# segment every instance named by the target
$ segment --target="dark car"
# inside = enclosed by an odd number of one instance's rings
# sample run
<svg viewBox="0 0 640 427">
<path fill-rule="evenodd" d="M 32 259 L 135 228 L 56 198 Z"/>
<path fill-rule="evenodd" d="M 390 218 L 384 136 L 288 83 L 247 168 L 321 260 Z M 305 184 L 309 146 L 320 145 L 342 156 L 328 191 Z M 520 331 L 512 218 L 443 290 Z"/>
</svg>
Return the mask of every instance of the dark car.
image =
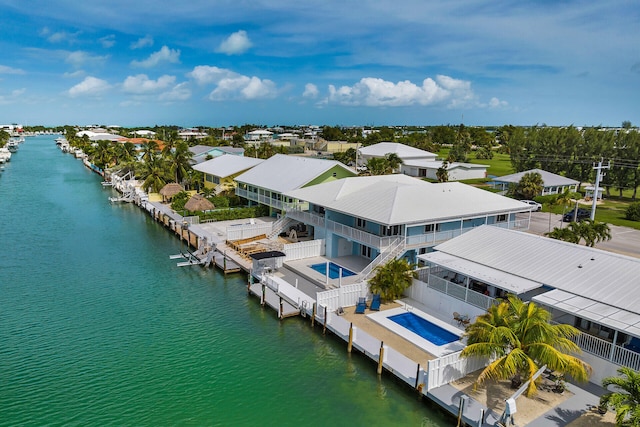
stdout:
<svg viewBox="0 0 640 427">
<path fill-rule="evenodd" d="M 579 208 L 577 212 L 577 216 L 576 217 L 575 209 L 573 209 L 563 215 L 563 222 L 570 222 L 574 221 L 574 219 L 577 221 L 581 221 L 585 219 L 589 219 L 590 217 L 590 211 L 587 209 Z"/>
</svg>

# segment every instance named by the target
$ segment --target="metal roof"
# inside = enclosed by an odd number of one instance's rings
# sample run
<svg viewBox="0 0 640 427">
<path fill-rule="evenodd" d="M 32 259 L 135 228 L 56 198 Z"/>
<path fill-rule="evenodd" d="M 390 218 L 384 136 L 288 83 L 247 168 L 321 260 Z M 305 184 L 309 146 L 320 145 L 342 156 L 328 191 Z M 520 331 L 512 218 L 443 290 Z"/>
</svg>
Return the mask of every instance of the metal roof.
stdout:
<svg viewBox="0 0 640 427">
<path fill-rule="evenodd" d="M 492 180 L 496 182 L 519 183 L 523 176 L 528 173 L 539 173 L 541 176 L 545 187 L 559 186 L 576 185 L 579 183 L 578 181 L 559 175 L 539 169 L 533 169 L 529 170 L 499 177 L 492 178 Z"/>
<path fill-rule="evenodd" d="M 534 297 L 533 300 L 541 304 L 561 310 L 582 318 L 622 331 L 627 332 L 636 336 L 640 336 L 640 314 L 631 312 L 581 296 L 570 293 L 559 289 L 556 289 Z"/>
<path fill-rule="evenodd" d="M 431 183 L 401 174 L 347 178 L 286 192 L 286 195 L 302 201 L 307 201 L 325 208 L 385 225 L 395 225 L 433 222 L 442 220 L 475 217 L 510 212 L 523 212 L 532 210 L 521 202 L 458 182 Z"/>
<path fill-rule="evenodd" d="M 429 158 L 436 159 L 436 154 L 400 143 L 386 142 L 382 142 L 372 145 L 359 148 L 359 152 L 364 156 L 383 157 L 387 154 L 395 154 L 402 159 L 409 158 Z"/>
<path fill-rule="evenodd" d="M 280 154 L 276 154 L 250 170 L 237 177 L 236 181 L 282 193 L 299 188 L 307 184 L 322 174 L 337 166 L 342 168 L 355 176 L 354 171 L 343 164 L 333 160 L 328 160 L 297 156 L 289 156 Z"/>
<path fill-rule="evenodd" d="M 224 154 L 224 155 L 217 157 L 193 166 L 193 169 L 207 174 L 223 178 L 228 177 L 249 169 L 263 162 L 265 160 L 235 155 Z"/>
<path fill-rule="evenodd" d="M 486 283 L 491 284 L 516 294 L 520 294 L 542 287 L 541 283 L 518 276 L 502 270 L 499 270 L 442 252 L 433 252 L 421 255 L 420 254 L 419 259 L 442 266 L 449 270 L 454 271 Z"/>
<path fill-rule="evenodd" d="M 553 288 L 625 311 L 629 315 L 640 315 L 640 291 L 638 284 L 640 273 L 640 259 L 522 232 L 495 227 L 481 226 L 462 235 L 436 246 L 435 250 L 475 263 L 534 281 Z"/>
<path fill-rule="evenodd" d="M 409 160 L 403 161 L 403 165 L 409 166 L 420 167 L 431 169 L 438 169 L 443 165 L 443 161 L 439 161 L 422 159 L 411 159 Z M 448 170 L 459 168 L 470 169 L 485 169 L 489 167 L 488 165 L 475 164 L 459 162 L 448 163 Z"/>
</svg>

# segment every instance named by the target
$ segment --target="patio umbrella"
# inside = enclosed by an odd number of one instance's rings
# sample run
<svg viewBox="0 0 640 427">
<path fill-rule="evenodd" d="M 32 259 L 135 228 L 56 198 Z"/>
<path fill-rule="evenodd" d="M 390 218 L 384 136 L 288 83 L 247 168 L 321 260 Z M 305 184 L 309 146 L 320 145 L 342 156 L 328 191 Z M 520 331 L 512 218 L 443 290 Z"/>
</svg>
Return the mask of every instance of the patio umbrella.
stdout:
<svg viewBox="0 0 640 427">
<path fill-rule="evenodd" d="M 163 200 L 169 200 L 173 198 L 174 196 L 182 191 L 184 191 L 184 189 L 180 184 L 174 183 L 168 183 L 161 189 L 159 193 L 163 196 Z"/>
<path fill-rule="evenodd" d="M 206 211 L 215 209 L 215 206 L 206 198 L 199 194 L 194 194 L 187 202 L 184 207 L 187 210 L 192 212 L 197 211 Z"/>
</svg>

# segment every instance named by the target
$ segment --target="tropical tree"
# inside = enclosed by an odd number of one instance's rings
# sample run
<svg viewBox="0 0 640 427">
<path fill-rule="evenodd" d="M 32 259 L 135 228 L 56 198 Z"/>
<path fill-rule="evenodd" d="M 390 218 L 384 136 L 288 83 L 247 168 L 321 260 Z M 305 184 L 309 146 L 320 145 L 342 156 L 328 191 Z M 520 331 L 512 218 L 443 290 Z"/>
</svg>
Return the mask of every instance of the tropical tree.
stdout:
<svg viewBox="0 0 640 427">
<path fill-rule="evenodd" d="M 387 171 L 390 173 L 395 173 L 398 169 L 403 163 L 403 160 L 395 153 L 390 153 L 385 156 L 385 159 L 387 163 Z"/>
<path fill-rule="evenodd" d="M 596 244 L 602 241 L 609 241 L 612 237 L 608 224 L 601 222 L 593 221 L 589 219 L 578 222 L 571 222 L 567 228 L 555 228 L 550 233 L 545 233 L 548 237 L 573 243 L 579 244 L 583 241 L 586 246 L 592 247 Z"/>
<path fill-rule="evenodd" d="M 380 294 L 382 299 L 388 301 L 392 301 L 398 298 L 403 294 L 404 290 L 412 285 L 413 271 L 415 265 L 410 263 L 404 258 L 392 260 L 375 268 L 376 273 L 369 281 L 369 285 L 371 292 Z"/>
<path fill-rule="evenodd" d="M 157 142 L 153 140 L 149 140 L 147 143 L 143 144 L 142 149 L 142 158 L 145 162 L 149 162 L 150 161 L 155 157 L 156 157 L 158 150 L 159 147 Z"/>
<path fill-rule="evenodd" d="M 164 156 L 168 163 L 170 172 L 175 178 L 175 183 L 181 183 L 188 173 L 188 170 L 191 169 L 190 161 L 193 157 L 193 153 L 189 149 L 188 143 L 181 141 L 176 144 L 176 145 L 173 151 L 169 152 Z"/>
<path fill-rule="evenodd" d="M 621 376 L 616 376 L 604 378 L 601 385 L 606 389 L 610 386 L 614 386 L 615 390 L 601 396 L 600 401 L 600 407 L 612 407 L 616 412 L 616 426 L 631 426 L 635 427 L 640 426 L 640 372 L 627 367 L 620 367 L 617 372 Z"/>
<path fill-rule="evenodd" d="M 577 329 L 567 324 L 550 324 L 551 313 L 532 302 L 524 302 L 511 294 L 507 300 L 490 307 L 484 315 L 478 316 L 475 322 L 468 326 L 464 335 L 467 339 L 467 345 L 460 355 L 464 357 L 487 357 L 493 360 L 479 375 L 476 386 L 488 379 L 501 380 L 512 378 L 518 382 L 522 380 L 531 380 L 536 372 L 545 365 L 550 369 L 572 376 L 575 380 L 585 381 L 589 378 L 591 366 L 571 354 L 579 353 L 581 349 L 570 339 L 580 333 Z M 535 381 L 530 381 L 526 391 L 527 397 L 532 395 L 538 390 Z"/>
<path fill-rule="evenodd" d="M 168 182 L 171 176 L 167 162 L 161 157 L 152 157 L 150 161 L 145 161 L 142 165 L 142 169 L 140 178 L 143 180 L 143 189 L 148 193 L 150 189 L 154 192 L 159 192 L 162 187 Z"/>
<path fill-rule="evenodd" d="M 89 156 L 93 164 L 103 169 L 110 166 L 114 156 L 115 149 L 110 140 L 98 140 L 95 145 L 90 151 Z"/>
<path fill-rule="evenodd" d="M 437 169 L 436 173 L 436 177 L 439 183 L 440 182 L 446 182 L 449 180 L 448 171 L 449 162 L 446 160 L 444 160 L 441 166 Z"/>
<path fill-rule="evenodd" d="M 530 172 L 525 174 L 524 174 L 518 183 L 515 190 L 516 196 L 520 197 L 524 199 L 532 199 L 541 193 L 543 189 L 543 182 L 541 174 L 537 172 Z"/>
<path fill-rule="evenodd" d="M 367 160 L 367 164 L 366 165 L 371 175 L 384 175 L 387 170 L 387 160 L 384 158 L 376 158 L 374 157 Z"/>
</svg>

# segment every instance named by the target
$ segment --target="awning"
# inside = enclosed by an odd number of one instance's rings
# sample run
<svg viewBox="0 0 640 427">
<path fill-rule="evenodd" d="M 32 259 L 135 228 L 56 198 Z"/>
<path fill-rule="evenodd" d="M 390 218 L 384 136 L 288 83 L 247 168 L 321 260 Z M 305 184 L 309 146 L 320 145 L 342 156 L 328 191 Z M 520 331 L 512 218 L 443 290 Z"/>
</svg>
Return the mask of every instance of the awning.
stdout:
<svg viewBox="0 0 640 427">
<path fill-rule="evenodd" d="M 533 297 L 534 301 L 559 310 L 614 329 L 640 337 L 640 314 L 618 308 L 581 296 L 572 294 L 563 290 L 555 289 L 548 292 Z"/>
<path fill-rule="evenodd" d="M 432 265 L 439 265 L 446 269 L 475 279 L 482 282 L 499 288 L 518 295 L 543 286 L 541 283 L 508 273 L 503 271 L 448 254 L 441 252 L 434 252 L 421 255 L 418 258 Z"/>
</svg>

